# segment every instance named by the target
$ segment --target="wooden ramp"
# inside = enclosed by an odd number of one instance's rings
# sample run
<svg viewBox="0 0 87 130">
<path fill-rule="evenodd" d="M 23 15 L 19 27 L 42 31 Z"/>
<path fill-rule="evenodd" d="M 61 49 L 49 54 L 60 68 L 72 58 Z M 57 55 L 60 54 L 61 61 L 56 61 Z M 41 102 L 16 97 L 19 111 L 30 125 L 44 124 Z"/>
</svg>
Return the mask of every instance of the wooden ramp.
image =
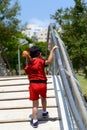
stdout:
<svg viewBox="0 0 87 130">
<path fill-rule="evenodd" d="M 32 102 L 28 99 L 29 95 L 28 89 L 29 83 L 27 77 L 28 76 L 21 76 L 17 77 L 0 77 L 0 130 L 32 130 L 36 128 L 32 128 L 31 124 L 30 126 L 30 121 L 32 117 Z M 37 129 L 40 130 L 45 130 L 43 129 L 50 130 L 60 130 L 60 124 L 61 120 L 59 116 L 57 111 L 58 109 L 58 105 L 56 103 L 55 95 L 53 86 L 52 82 L 52 78 L 51 76 L 47 76 L 48 80 L 47 87 L 48 87 L 47 98 L 47 110 L 49 113 L 49 118 L 47 119 L 43 119 L 41 115 L 42 115 L 42 112 L 41 103 L 39 100 L 39 109 L 38 113 L 39 125 Z"/>
</svg>

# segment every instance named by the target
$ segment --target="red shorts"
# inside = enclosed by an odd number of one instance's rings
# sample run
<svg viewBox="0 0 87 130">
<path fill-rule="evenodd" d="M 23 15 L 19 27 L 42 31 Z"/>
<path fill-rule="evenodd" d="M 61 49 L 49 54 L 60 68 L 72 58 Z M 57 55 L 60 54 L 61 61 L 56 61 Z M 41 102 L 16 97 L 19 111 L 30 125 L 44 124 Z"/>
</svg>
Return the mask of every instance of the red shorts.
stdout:
<svg viewBox="0 0 87 130">
<path fill-rule="evenodd" d="M 43 97 L 44 98 L 46 98 L 47 88 L 47 84 L 45 83 L 30 83 L 29 90 L 30 94 L 30 98 L 29 99 L 33 101 L 34 100 L 38 100 L 39 99 L 39 95 Z"/>
</svg>

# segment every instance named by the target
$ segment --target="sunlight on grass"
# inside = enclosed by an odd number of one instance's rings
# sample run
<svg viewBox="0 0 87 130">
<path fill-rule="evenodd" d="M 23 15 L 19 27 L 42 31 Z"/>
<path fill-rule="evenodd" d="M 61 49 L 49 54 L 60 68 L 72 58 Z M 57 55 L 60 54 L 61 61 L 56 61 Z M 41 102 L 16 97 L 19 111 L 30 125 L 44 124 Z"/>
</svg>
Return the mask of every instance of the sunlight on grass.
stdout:
<svg viewBox="0 0 87 130">
<path fill-rule="evenodd" d="M 82 75 L 77 75 L 78 80 L 81 86 L 83 94 L 87 94 L 87 78 L 83 78 L 85 77 Z"/>
</svg>

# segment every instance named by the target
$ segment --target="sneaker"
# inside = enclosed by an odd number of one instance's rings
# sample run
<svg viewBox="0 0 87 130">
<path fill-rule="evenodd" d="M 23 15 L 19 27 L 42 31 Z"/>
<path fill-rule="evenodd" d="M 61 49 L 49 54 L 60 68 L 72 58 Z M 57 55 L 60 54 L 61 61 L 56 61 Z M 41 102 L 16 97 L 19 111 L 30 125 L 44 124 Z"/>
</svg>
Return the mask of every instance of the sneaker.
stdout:
<svg viewBox="0 0 87 130">
<path fill-rule="evenodd" d="M 31 124 L 33 128 L 37 128 L 38 126 L 38 122 L 37 120 L 34 124 L 33 122 L 33 118 L 30 122 L 30 124 Z"/>
<path fill-rule="evenodd" d="M 45 118 L 49 117 L 48 116 L 48 112 L 44 113 L 42 113 L 42 117 Z"/>
</svg>

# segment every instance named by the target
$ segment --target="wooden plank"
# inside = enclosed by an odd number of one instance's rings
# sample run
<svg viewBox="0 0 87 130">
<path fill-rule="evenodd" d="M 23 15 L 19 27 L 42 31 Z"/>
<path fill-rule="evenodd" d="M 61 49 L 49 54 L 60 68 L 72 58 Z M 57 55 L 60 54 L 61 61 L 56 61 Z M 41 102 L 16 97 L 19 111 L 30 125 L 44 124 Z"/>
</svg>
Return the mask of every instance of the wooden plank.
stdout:
<svg viewBox="0 0 87 130">
<path fill-rule="evenodd" d="M 32 102 L 30 101 L 28 100 L 30 99 L 25 99 L 27 100 L 15 100 L 5 101 L 1 101 L 0 104 L 0 109 L 3 108 L 11 108 L 9 107 L 13 108 L 24 107 L 26 106 L 27 107 L 31 107 L 32 106 Z M 47 106 L 56 106 L 56 102 L 55 98 L 47 98 Z M 39 106 L 41 106 L 41 102 L 39 99 Z"/>
<path fill-rule="evenodd" d="M 15 119 L 11 120 L 13 119 L 9 120 L 0 120 L 0 124 L 5 123 L 11 123 L 24 122 L 30 122 L 31 119 L 25 119 L 27 118 L 23 119 Z M 48 118 L 38 118 L 38 121 L 52 121 L 61 120 L 61 118 L 59 117 L 52 117 L 54 118 L 50 117 Z"/>
<path fill-rule="evenodd" d="M 6 89 L 7 87 L 4 88 L 4 89 L 0 89 L 0 93 L 12 93 L 16 92 L 14 93 L 23 92 L 29 92 L 29 90 L 24 88 L 17 89 L 13 89 L 13 88 L 9 90 L 10 89 Z M 53 88 L 49 88 L 46 90 L 55 90 Z"/>
<path fill-rule="evenodd" d="M 28 109 L 32 109 L 32 106 L 22 106 L 24 107 L 20 106 L 22 107 L 18 106 L 20 107 L 3 107 L 5 108 L 1 107 L 0 110 L 12 110 L 23 109 L 21 110 Z M 57 108 L 59 106 L 55 105 L 57 106 L 53 105 L 49 106 L 47 104 L 47 108 Z M 42 106 L 37 107 L 40 108 L 42 108 Z"/>
<path fill-rule="evenodd" d="M 11 110 L 1 110 L 0 113 L 0 123 L 16 122 L 20 121 L 19 122 L 23 121 L 27 121 L 31 120 L 32 116 L 32 112 L 31 114 L 32 110 L 33 109 L 22 109 L 24 110 L 20 109 L 13 110 L 15 109 Z M 57 112 L 57 108 L 47 108 L 48 113 L 49 111 L 49 115 L 48 119 L 47 118 L 43 119 L 42 116 L 42 109 L 39 109 L 38 112 L 38 119 L 41 120 L 46 120 L 47 119 L 48 120 L 53 120 L 57 119 L 57 120 L 61 118 L 59 117 Z"/>
<path fill-rule="evenodd" d="M 19 100 L 17 99 L 21 100 L 24 99 L 28 99 L 29 95 L 29 91 L 24 91 L 26 92 L 22 91 L 14 91 L 12 92 L 5 92 L 7 93 L 3 92 L 5 93 L 4 95 L 2 91 L 2 94 L 0 91 L 0 101 L 9 100 Z M 54 90 L 50 90 L 48 92 L 47 90 L 47 95 L 48 99 L 49 97 L 53 97 L 54 99 L 55 95 Z M 15 95 L 16 93 L 16 97 Z"/>
</svg>

